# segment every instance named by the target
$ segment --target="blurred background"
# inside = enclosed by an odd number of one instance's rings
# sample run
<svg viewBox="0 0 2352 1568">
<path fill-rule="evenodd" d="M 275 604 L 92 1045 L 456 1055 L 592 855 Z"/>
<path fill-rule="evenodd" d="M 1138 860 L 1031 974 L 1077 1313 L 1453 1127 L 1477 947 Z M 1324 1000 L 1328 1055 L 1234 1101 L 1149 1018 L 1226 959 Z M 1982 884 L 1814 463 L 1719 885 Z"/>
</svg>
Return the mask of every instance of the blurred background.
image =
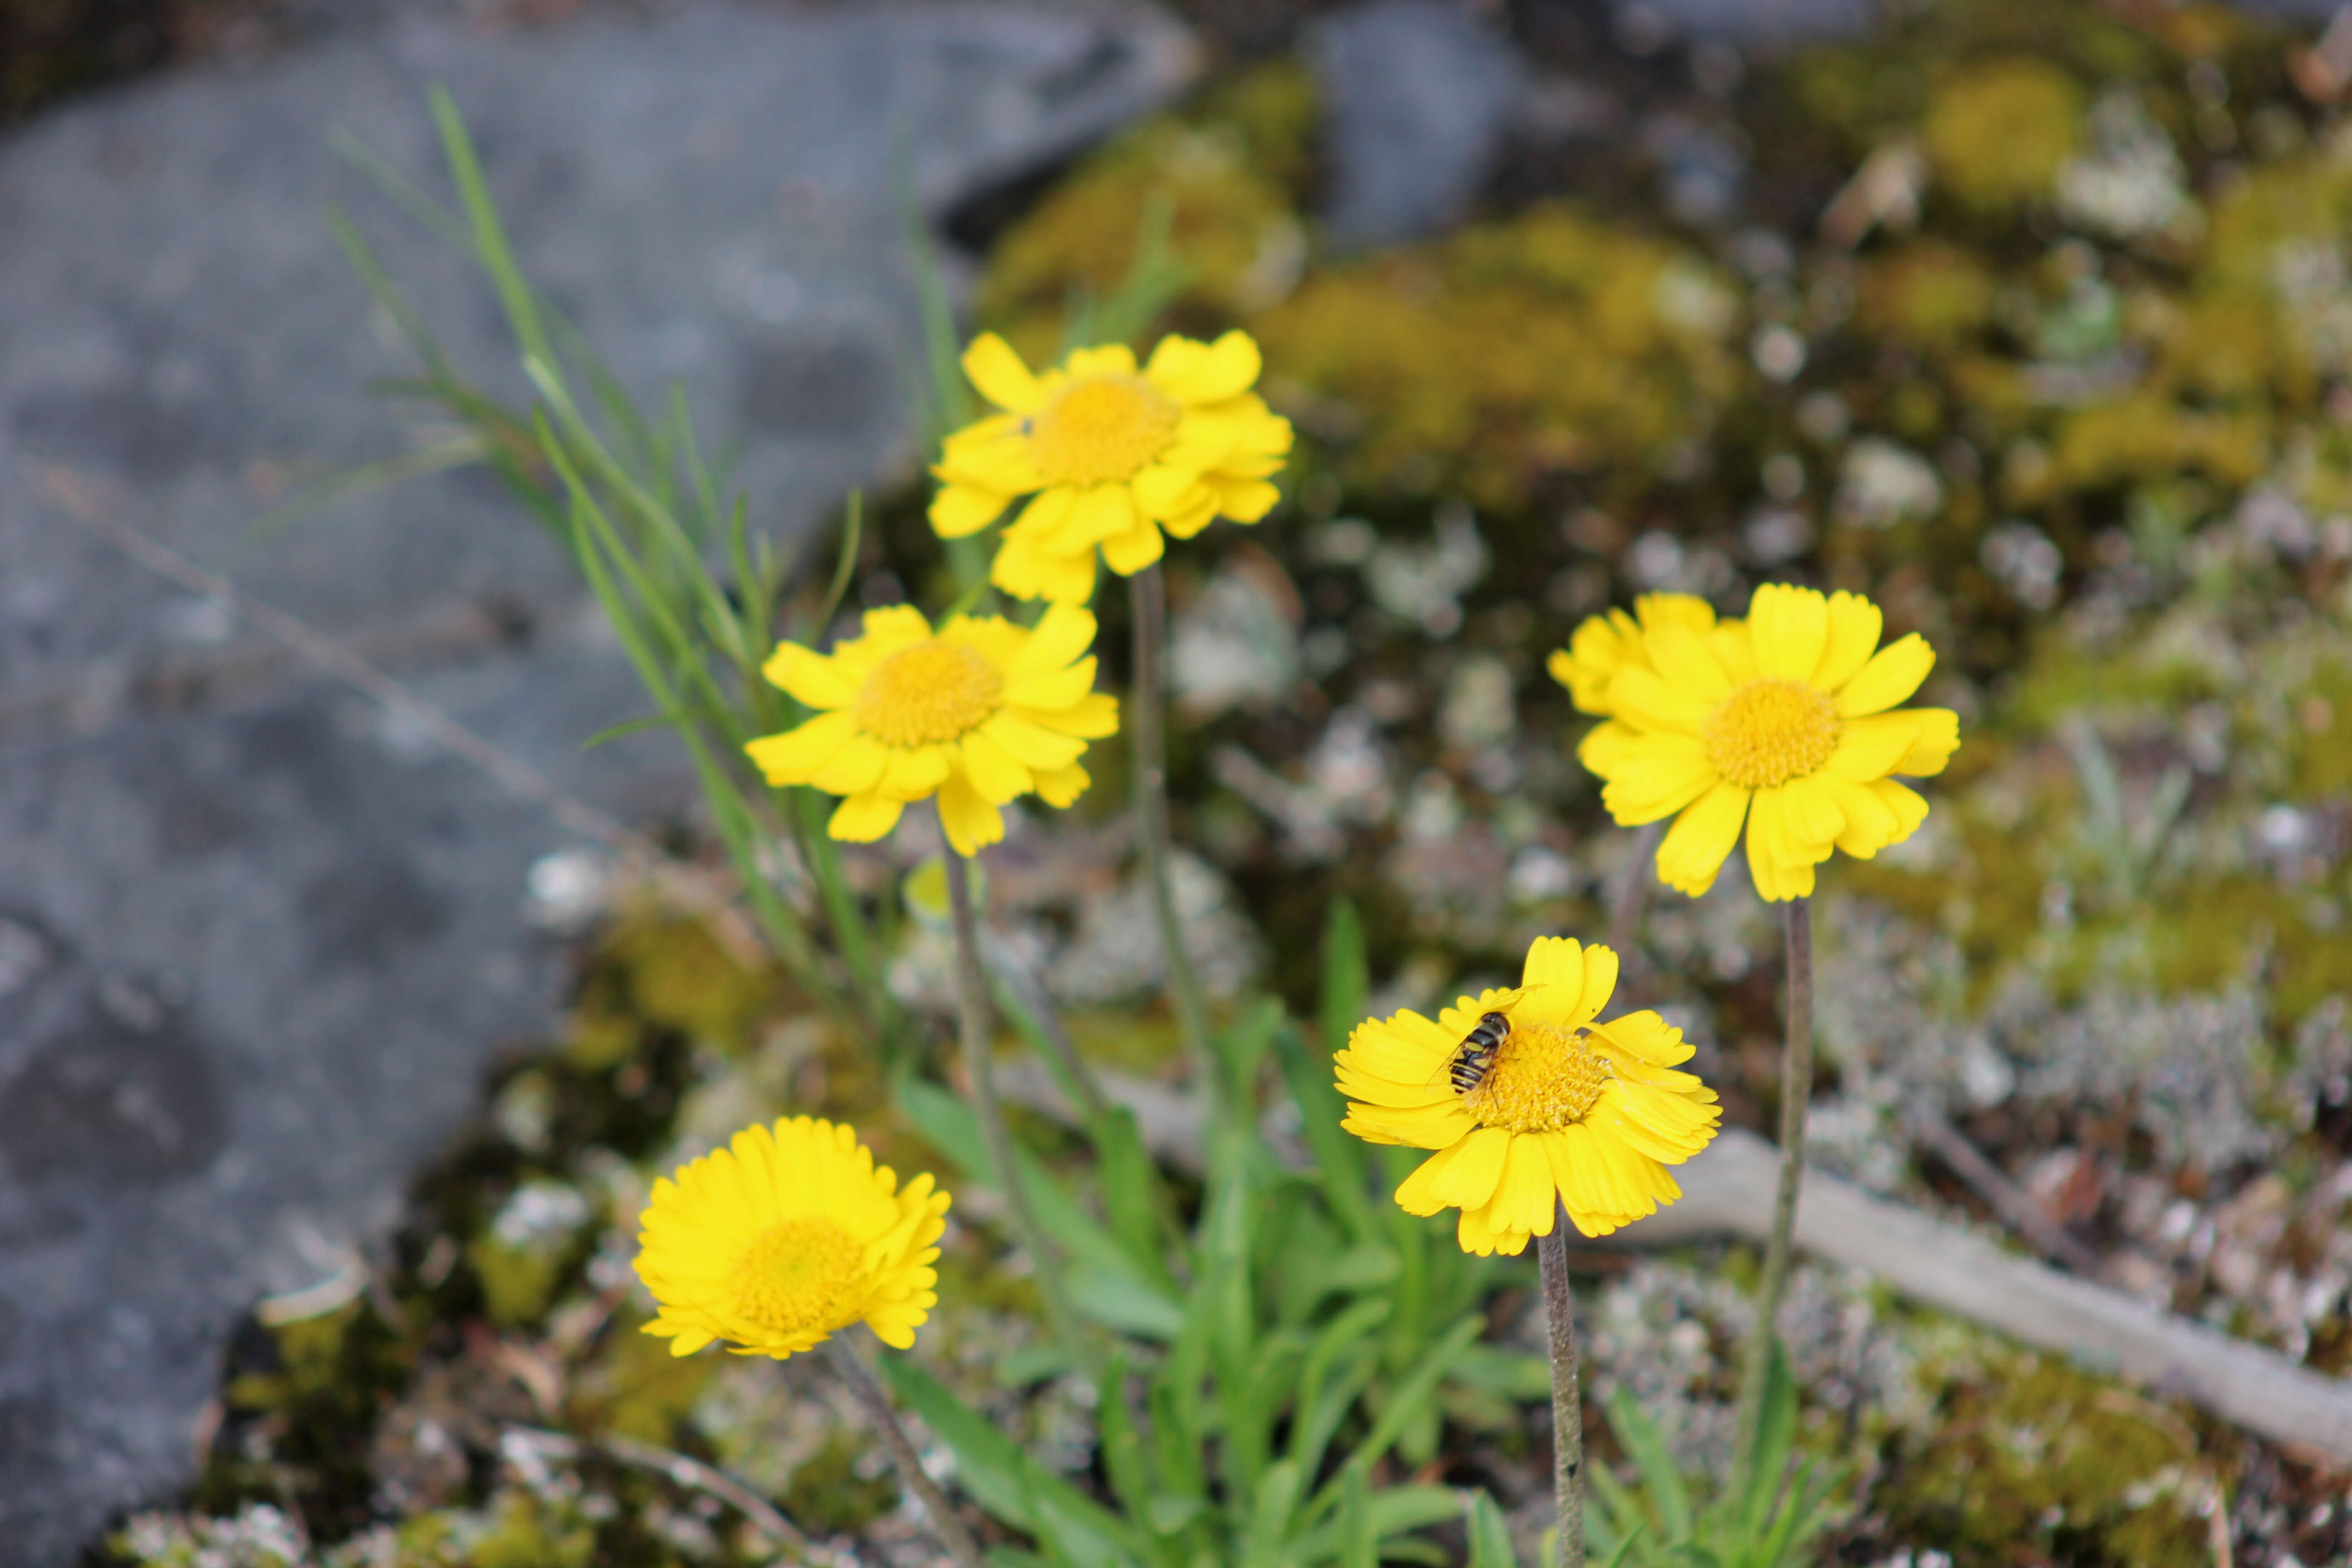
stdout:
<svg viewBox="0 0 2352 1568">
<path fill-rule="evenodd" d="M 491 291 L 398 190 L 449 199 L 424 94 L 446 84 L 471 128 L 523 265 L 642 400 L 677 384 L 812 607 L 825 590 L 842 497 L 863 489 L 859 601 L 952 599 L 919 466 L 940 423 L 921 321 L 926 282 L 1038 363 L 1162 247 L 1161 330 L 1255 334 L 1268 397 L 1301 432 L 1281 509 L 1171 555 L 1180 893 L 1212 988 L 1314 1010 L 1327 908 L 1361 912 L 1379 1007 L 1428 1006 L 1508 974 L 1534 934 L 1600 931 L 1632 852 L 1570 752 L 1585 726 L 1542 666 L 1583 616 L 1669 588 L 1738 611 L 1765 580 L 1866 591 L 1940 656 L 1922 700 L 1960 711 L 1965 742 L 1913 842 L 1825 874 L 1813 1157 L 1834 1177 L 2337 1378 L 2352 1366 L 2352 10 L 2150 0 L 1185 0 L 1181 5 L 802 5 L 769 0 L 0 0 L 0 1563 L 709 1563 L 761 1556 L 654 1476 L 514 1447 L 519 1425 L 625 1436 L 731 1465 L 863 1561 L 920 1563 L 931 1548 L 835 1391 L 798 1365 L 726 1379 L 635 1334 L 629 1240 L 652 1172 L 783 1109 L 855 1116 L 901 1169 L 938 1160 L 892 1112 L 872 1053 L 833 1033 L 715 908 L 623 876 L 620 830 L 716 867 L 683 754 L 659 729 L 583 745 L 648 707 L 569 563 L 484 468 L 482 445 L 400 387 L 419 367 L 329 224 L 349 223 L 469 377 L 528 405 Z M 1801 1272 L 1790 1330 L 1812 1445 L 1851 1467 L 1831 1562 L 1885 1564 L 2317 1564 L 2352 1561 L 2346 1453 L 2239 1428 L 1825 1264 Z M 1114 746 L 1076 812 L 1022 822 L 990 862 L 991 916 L 1106 1068 L 1164 1078 L 1176 1054 Z M 1744 1244 L 1690 1232 L 1580 1255 L 1595 1394 L 1631 1390 L 1696 1466 L 1727 1453 Z M 1776 1109 L 1778 934 L 1735 862 L 1706 898 L 1653 900 L 1628 989 L 1688 1031 L 1734 1124 L 1769 1130 Z M 989 1215 L 959 1208 L 928 1352 L 1054 1464 L 1090 1465 L 1078 1394 L 992 1375 L 1038 1334 L 1030 1300 L 990 1268 Z M 1455 1397 L 1424 1478 L 1488 1488 L 1528 1529 L 1549 1508 L 1539 1399 Z M 945 939 L 909 921 L 893 988 L 945 1013 Z M 859 889 L 885 908 L 929 846 L 911 834 L 851 858 Z M 1497 1332 L 1539 1346 L 1527 1258 L 1494 1278 Z M 1106 672 L 1124 679 L 1125 598 L 1104 595 Z"/>
</svg>

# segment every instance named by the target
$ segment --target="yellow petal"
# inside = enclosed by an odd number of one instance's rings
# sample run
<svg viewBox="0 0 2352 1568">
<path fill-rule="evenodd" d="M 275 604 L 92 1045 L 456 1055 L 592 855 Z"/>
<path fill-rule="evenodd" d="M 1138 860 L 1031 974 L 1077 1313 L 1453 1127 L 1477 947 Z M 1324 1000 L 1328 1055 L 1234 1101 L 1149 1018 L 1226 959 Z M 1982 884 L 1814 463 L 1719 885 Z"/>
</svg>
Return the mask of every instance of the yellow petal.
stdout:
<svg viewBox="0 0 2352 1568">
<path fill-rule="evenodd" d="M 1128 531 L 1102 541 L 1103 562 L 1116 574 L 1130 576 L 1159 561 L 1163 553 L 1163 541 L 1159 524 L 1139 508 L 1133 512 L 1133 521 Z"/>
<path fill-rule="evenodd" d="M 1055 731 L 1019 713 L 1003 710 L 983 723 L 979 731 L 1023 766 L 1034 771 L 1050 771 L 1068 766 L 1085 754 L 1085 740 Z"/>
<path fill-rule="evenodd" d="M 1579 754 L 1604 779 L 1603 804 L 1620 826 L 1635 826 L 1669 816 L 1700 797 L 1718 782 L 1718 776 L 1696 738 L 1672 734 L 1638 734 L 1629 741 L 1613 735 Z"/>
<path fill-rule="evenodd" d="M 1277 487 L 1262 479 L 1226 479 L 1212 473 L 1206 479 L 1217 494 L 1219 513 L 1238 523 L 1253 523 L 1264 518 L 1281 499 Z"/>
<path fill-rule="evenodd" d="M 1902 833 L 1899 817 L 1868 784 L 1853 782 L 1835 773 L 1824 771 L 1817 780 L 1835 799 L 1846 825 L 1836 840 L 1836 848 L 1858 858 L 1870 859 L 1878 850 L 1896 842 Z"/>
<path fill-rule="evenodd" d="M 834 659 L 794 643 L 781 643 L 762 667 L 762 674 L 769 682 L 809 707 L 820 709 L 845 709 L 856 700 L 857 687 Z"/>
<path fill-rule="evenodd" d="M 1077 605 L 1056 604 L 1048 607 L 1008 664 L 1005 672 L 1009 683 L 1064 668 L 1088 653 L 1098 632 L 1097 619 L 1090 612 Z"/>
<path fill-rule="evenodd" d="M 1911 776 L 1930 776 L 1941 773 L 1958 742 L 1958 715 L 1950 710 L 1937 709 L 1906 710 L 1920 721 L 1918 739 L 1891 771 Z"/>
<path fill-rule="evenodd" d="M 1790 780 L 1780 790 L 1786 829 L 1791 843 L 1806 852 L 1802 858 L 1817 860 L 1827 858 L 1832 843 L 1844 831 L 1845 822 L 1836 795 L 1820 784 L 1814 777 L 1802 777 Z"/>
<path fill-rule="evenodd" d="M 1208 484 L 1197 485 L 1180 500 L 1175 508 L 1160 519 L 1162 530 L 1167 536 L 1181 540 L 1194 537 L 1218 516 L 1219 493 Z"/>
<path fill-rule="evenodd" d="M 1926 679 L 1936 660 L 1932 650 L 1919 634 L 1914 633 L 1876 653 L 1835 697 L 1839 715 L 1849 718 L 1880 713 L 1907 700 Z"/>
<path fill-rule="evenodd" d="M 1164 458 L 1139 470 L 1130 482 L 1138 506 L 1155 520 L 1183 509 L 1193 502 L 1196 491 L 1202 493 L 1213 505 L 1214 494 L 1201 484 L 1198 468 L 1171 466 Z"/>
<path fill-rule="evenodd" d="M 1822 690 L 1834 693 L 1862 668 L 1875 649 L 1883 628 L 1883 616 L 1877 606 L 1865 597 L 1843 591 L 1832 595 L 1828 602 L 1828 637 L 1820 662 L 1811 676 L 1811 683 Z"/>
<path fill-rule="evenodd" d="M 1009 527 L 1005 534 L 1007 543 L 1017 538 L 1038 548 L 1066 552 L 1079 546 L 1063 539 L 1080 493 L 1071 487 L 1060 484 L 1039 491 L 1023 510 L 1018 518 Z"/>
<path fill-rule="evenodd" d="M 1025 714 L 1036 721 L 1059 732 L 1087 739 L 1103 739 L 1118 732 L 1118 700 L 1108 693 L 1091 692 L 1071 706 L 1059 710 L 1028 709 Z"/>
<path fill-rule="evenodd" d="M 887 749 L 862 732 L 855 737 L 814 773 L 808 782 L 828 794 L 839 795 L 859 795 L 874 789 L 888 763 Z"/>
<path fill-rule="evenodd" d="M 1097 661 L 1090 658 L 1064 668 L 1013 679 L 1006 686 L 1003 699 L 1007 706 L 1051 711 L 1067 710 L 1090 695 L 1097 672 Z"/>
<path fill-rule="evenodd" d="M 1636 596 L 1634 613 L 1642 627 L 1648 630 L 1669 625 L 1679 625 L 1702 634 L 1709 631 L 1717 624 L 1715 611 L 1706 600 L 1696 595 L 1678 592 L 1655 592 Z"/>
<path fill-rule="evenodd" d="M 1081 606 L 1093 592 L 1095 578 L 1095 552 L 1091 546 L 1073 554 L 1058 554 L 1038 548 L 1034 542 L 1015 539 L 1009 531 L 997 553 L 991 573 L 991 584 L 1014 597 L 1024 599 L 1045 598 L 1055 603 Z"/>
<path fill-rule="evenodd" d="M 1051 806 L 1063 809 L 1072 805 L 1090 784 L 1090 776 L 1085 768 L 1075 763 L 1057 769 L 1034 771 L 1034 787 L 1036 795 Z"/>
<path fill-rule="evenodd" d="M 934 745 L 908 750 L 891 749 L 886 768 L 875 790 L 886 797 L 905 803 L 929 797 L 947 777 L 950 766 L 946 747 Z"/>
<path fill-rule="evenodd" d="M 1728 696 L 1732 686 L 1704 635 L 1684 625 L 1668 623 L 1644 635 L 1644 651 L 1659 678 L 1686 700 L 1705 702 L 1710 706 Z"/>
<path fill-rule="evenodd" d="M 1139 515 L 1128 482 L 1111 482 L 1095 485 L 1078 495 L 1069 523 L 1063 532 L 1059 547 L 1066 551 L 1093 545 L 1124 533 L 1132 527 Z"/>
<path fill-rule="evenodd" d="M 1489 1199 L 1499 1178 L 1510 1134 L 1502 1129 L 1481 1127 L 1431 1158 L 1406 1178 L 1397 1190 L 1396 1202 L 1408 1212 L 1427 1216 L 1449 1206 L 1478 1206 Z"/>
<path fill-rule="evenodd" d="M 1003 836 L 1003 814 L 997 806 L 982 798 L 960 774 L 952 772 L 941 786 L 937 798 L 941 823 L 953 851 L 968 858 L 977 855 L 983 847 L 1001 841 Z"/>
<path fill-rule="evenodd" d="M 854 715 L 845 711 L 821 713 L 793 731 L 755 740 L 746 744 L 746 754 L 770 783 L 778 785 L 808 784 L 816 773 L 859 733 Z"/>
<path fill-rule="evenodd" d="M 1714 707 L 1714 700 L 1678 689 L 1652 668 L 1630 666 L 1620 668 L 1611 680 L 1607 699 L 1609 710 L 1615 717 L 1643 730 L 1695 736 Z"/>
<path fill-rule="evenodd" d="M 1011 500 L 1007 494 L 962 485 L 950 484 L 943 486 L 933 497 L 927 514 L 935 533 L 943 538 L 961 538 L 978 532 L 995 521 Z"/>
<path fill-rule="evenodd" d="M 1552 1231 L 1559 1198 L 1542 1136 L 1524 1133 L 1509 1138 L 1502 1172 L 1492 1196 L 1478 1211 L 1483 1225 L 1491 1233 L 1549 1236 Z"/>
<path fill-rule="evenodd" d="M 1921 723 L 1916 710 L 1904 710 L 1844 721 L 1837 742 L 1822 769 L 1859 783 L 1867 783 L 1893 773 L 1918 741 Z"/>
<path fill-rule="evenodd" d="M 878 841 L 895 827 L 903 810 L 903 803 L 877 794 L 854 795 L 844 799 L 828 822 L 827 834 L 837 841 L 864 843 Z"/>
<path fill-rule="evenodd" d="M 1692 1058 L 1696 1048 L 1685 1042 L 1681 1030 L 1668 1024 L 1656 1011 L 1647 1009 L 1593 1025 L 1592 1033 L 1636 1058 L 1661 1068 L 1671 1068 Z"/>
<path fill-rule="evenodd" d="M 1570 994 L 1565 1006 L 1572 1011 L 1581 996 L 1585 970 L 1582 945 L 1574 939 L 1538 937 L 1531 942 L 1523 964 L 1522 986 L 1563 986 Z"/>
<path fill-rule="evenodd" d="M 1032 781 L 1029 771 L 983 730 L 966 733 L 957 743 L 961 776 L 979 798 L 993 806 L 1006 804 L 1030 789 Z"/>
<path fill-rule="evenodd" d="M 1064 363 L 1064 368 L 1070 380 L 1131 377 L 1137 374 L 1137 364 L 1132 352 L 1124 345 L 1114 343 L 1076 349 L 1069 353 Z"/>
<path fill-rule="evenodd" d="M 1034 414 L 1043 405 L 1044 394 L 1034 375 L 1005 340 L 992 331 L 977 337 L 962 355 L 962 367 L 976 390 L 998 406 L 1016 414 Z"/>
<path fill-rule="evenodd" d="M 1879 780 L 1868 786 L 1896 814 L 1900 826 L 1899 835 L 1891 842 L 1899 843 L 1909 837 L 1928 815 L 1928 805 L 1923 797 L 1905 785 L 1893 780 Z"/>
<path fill-rule="evenodd" d="M 1683 811 L 1660 844 L 1655 865 L 1664 883 L 1695 898 L 1705 893 L 1713 884 L 1725 859 L 1738 842 L 1748 809 L 1749 791 L 1726 782 L 1718 784 Z"/>
<path fill-rule="evenodd" d="M 1808 681 L 1822 661 L 1830 628 L 1826 597 L 1815 590 L 1783 584 L 1762 584 L 1754 591 L 1748 618 L 1750 644 L 1764 679 Z"/>
<path fill-rule="evenodd" d="M 1607 1004 L 1614 990 L 1620 972 L 1620 959 L 1615 951 L 1604 944 L 1593 943 L 1584 947 L 1582 957 L 1583 970 L 1582 994 L 1579 1009 L 1582 1016 L 1576 1021 L 1579 1026 L 1591 1021 Z"/>
<path fill-rule="evenodd" d="M 1174 335 L 1163 338 L 1152 353 L 1144 373 L 1160 390 L 1181 403 L 1197 404 L 1221 402 L 1247 391 L 1255 383 L 1261 370 L 1260 350 L 1249 335 L 1237 330 L 1226 332 L 1213 344 Z"/>
</svg>

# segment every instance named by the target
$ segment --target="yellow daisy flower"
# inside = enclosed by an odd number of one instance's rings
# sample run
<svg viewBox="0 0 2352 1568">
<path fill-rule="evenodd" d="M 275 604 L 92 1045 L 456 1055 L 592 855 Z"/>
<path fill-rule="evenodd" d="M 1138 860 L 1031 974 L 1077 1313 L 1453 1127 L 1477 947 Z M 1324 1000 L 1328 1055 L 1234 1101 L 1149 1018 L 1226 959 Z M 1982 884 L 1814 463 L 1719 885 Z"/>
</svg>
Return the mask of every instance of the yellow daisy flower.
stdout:
<svg viewBox="0 0 2352 1568">
<path fill-rule="evenodd" d="M 983 396 L 1003 410 L 948 437 L 934 474 L 942 483 L 929 510 L 934 530 L 944 538 L 967 536 L 986 528 L 1019 496 L 1033 498 L 1003 535 L 990 580 L 1014 597 L 1079 604 L 1093 594 L 1097 547 L 1112 571 L 1129 576 L 1160 559 L 1163 534 L 1189 539 L 1219 515 L 1251 523 L 1265 516 L 1279 497 L 1272 482 L 1293 442 L 1291 426 L 1251 391 L 1262 365 L 1258 346 L 1236 330 L 1210 343 L 1174 335 L 1162 338 L 1140 370 L 1129 349 L 1116 345 L 1075 350 L 1059 366 L 1034 375 L 1005 341 L 991 332 L 977 339 L 962 357 L 966 374 Z"/>
<path fill-rule="evenodd" d="M 645 1332 L 670 1340 L 673 1355 L 687 1356 L 717 1340 L 737 1353 L 783 1358 L 813 1348 L 849 1324 L 864 1321 L 885 1343 L 904 1350 L 936 1302 L 934 1262 L 950 1199 L 926 1173 L 899 1186 L 892 1170 L 877 1166 L 851 1127 L 804 1116 L 745 1129 L 721 1148 L 656 1181 L 641 1225 L 635 1270 L 660 1307 Z"/>
<path fill-rule="evenodd" d="M 1541 937 L 1528 951 L 1521 987 L 1463 998 L 1433 1021 L 1410 1011 L 1360 1024 L 1337 1058 L 1337 1086 L 1349 1100 L 1345 1128 L 1368 1141 L 1437 1151 L 1398 1187 L 1396 1202 L 1423 1216 L 1459 1207 L 1458 1239 L 1465 1252 L 1518 1254 L 1529 1237 L 1551 1234 L 1556 1197 L 1582 1234 L 1603 1237 L 1682 1195 L 1665 1166 L 1684 1162 L 1712 1140 L 1721 1118 L 1716 1096 L 1696 1076 L 1673 1069 L 1694 1053 L 1680 1033 L 1650 1010 L 1595 1024 L 1616 983 L 1619 958 L 1608 946 Z M 1466 1038 L 1488 1013 L 1501 1013 L 1509 1026 L 1475 1087 L 1458 1091 L 1450 1070 Z"/>
<path fill-rule="evenodd" d="M 808 784 L 844 799 L 827 826 L 831 837 L 850 842 L 874 842 L 895 827 L 906 804 L 936 795 L 948 837 L 957 852 L 970 857 L 1004 836 L 1001 806 L 1031 791 L 1056 807 L 1069 805 L 1091 781 L 1079 762 L 1089 742 L 1117 732 L 1117 700 L 1094 691 L 1096 618 L 1085 609 L 1056 604 L 1030 629 L 999 617 L 953 617 L 935 631 L 921 613 L 905 605 L 866 613 L 861 636 L 838 643 L 829 657 L 792 642 L 780 645 L 762 670 L 767 679 L 819 713 L 795 730 L 750 742 L 745 751 L 772 785 Z"/>
<path fill-rule="evenodd" d="M 1656 864 L 1662 881 L 1693 897 L 1707 891 L 1746 826 L 1748 864 L 1759 893 L 1769 901 L 1811 895 L 1815 867 L 1839 849 L 1862 859 L 1908 837 L 1928 814 L 1927 802 L 1890 775 L 1929 776 L 1941 771 L 1958 744 L 1958 715 L 1943 709 L 1898 709 L 1933 668 L 1934 653 L 1916 633 L 1881 649 L 1882 612 L 1861 595 L 1767 584 L 1755 591 L 1746 622 L 1721 624 L 1704 634 L 1680 623 L 1643 629 L 1641 662 L 1625 659 L 1610 678 L 1605 699 L 1611 717 L 1583 740 L 1578 756 L 1605 782 L 1603 802 L 1619 825 L 1633 826 L 1679 815 L 1659 847 Z"/>
<path fill-rule="evenodd" d="M 1711 633 L 1717 625 L 1714 610 L 1703 598 L 1681 593 L 1654 593 L 1636 597 L 1633 615 L 1614 607 L 1602 616 L 1588 616 L 1577 628 L 1568 647 L 1555 650 L 1549 658 L 1547 670 L 1570 693 L 1572 702 L 1580 711 L 1603 717 L 1610 713 L 1606 691 L 1618 668 L 1632 664 L 1648 667 L 1643 639 L 1648 628 L 1667 624 L 1681 624 L 1702 635 Z"/>
</svg>

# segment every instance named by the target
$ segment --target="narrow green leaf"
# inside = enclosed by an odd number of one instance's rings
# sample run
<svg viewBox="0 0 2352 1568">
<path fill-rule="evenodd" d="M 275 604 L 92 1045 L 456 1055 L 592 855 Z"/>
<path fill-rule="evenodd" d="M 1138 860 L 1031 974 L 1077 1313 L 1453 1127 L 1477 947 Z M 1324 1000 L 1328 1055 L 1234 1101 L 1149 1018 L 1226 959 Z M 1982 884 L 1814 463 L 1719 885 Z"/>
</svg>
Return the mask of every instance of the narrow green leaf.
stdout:
<svg viewBox="0 0 2352 1568">
<path fill-rule="evenodd" d="M 1468 1568 L 1517 1568 L 1507 1524 L 1491 1496 L 1483 1491 L 1474 1494 L 1469 1502 L 1468 1531 L 1471 1552 Z"/>
</svg>

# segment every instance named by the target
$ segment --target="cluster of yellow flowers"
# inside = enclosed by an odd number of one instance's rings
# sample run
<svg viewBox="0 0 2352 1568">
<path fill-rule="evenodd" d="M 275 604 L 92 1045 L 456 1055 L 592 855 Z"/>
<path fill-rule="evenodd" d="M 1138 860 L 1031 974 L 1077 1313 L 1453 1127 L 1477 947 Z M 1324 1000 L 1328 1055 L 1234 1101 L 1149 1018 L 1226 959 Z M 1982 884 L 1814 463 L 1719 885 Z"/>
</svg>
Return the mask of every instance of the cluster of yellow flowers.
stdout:
<svg viewBox="0 0 2352 1568">
<path fill-rule="evenodd" d="M 784 643 L 764 673 L 815 716 L 748 749 L 771 784 L 809 785 L 841 798 L 828 830 L 839 840 L 874 841 L 893 828 L 908 804 L 934 797 L 952 849 L 968 857 L 1003 837 L 1003 806 L 1027 794 L 1066 806 L 1087 787 L 1086 745 L 1118 730 L 1116 700 L 1094 690 L 1096 557 L 1130 575 L 1220 515 L 1247 523 L 1266 515 L 1293 433 L 1252 390 L 1261 369 L 1256 344 L 1237 331 L 1211 343 L 1170 336 L 1140 364 L 1120 347 L 1083 349 L 1034 374 L 1000 338 L 982 336 L 962 362 L 973 384 L 1000 410 L 947 438 L 929 519 L 943 537 L 977 533 L 1030 498 L 1003 532 L 990 580 L 1009 595 L 1048 602 L 1033 627 L 997 616 L 954 616 L 936 627 L 912 606 L 877 609 L 829 654 Z M 1930 672 L 1934 655 L 1916 634 L 1881 648 L 1882 614 L 1861 595 L 1769 584 L 1756 590 L 1744 620 L 1722 620 L 1699 598 L 1660 593 L 1585 622 L 1549 666 L 1579 709 L 1602 719 L 1578 748 L 1621 826 L 1675 819 L 1656 852 L 1660 879 L 1692 897 L 1707 891 L 1744 832 L 1753 885 L 1769 901 L 1811 896 L 1815 868 L 1839 850 L 1864 859 L 1912 835 L 1928 808 L 1897 776 L 1939 773 L 1958 742 L 1955 713 L 1901 707 Z M 1706 1147 L 1720 1125 L 1716 1094 L 1681 1067 L 1694 1048 L 1651 1010 L 1598 1021 L 1617 983 L 1618 956 L 1607 947 L 1543 937 L 1530 946 L 1519 986 L 1461 998 L 1433 1020 L 1409 1010 L 1358 1026 L 1335 1061 L 1349 1131 L 1370 1142 L 1433 1151 L 1394 1195 L 1417 1215 L 1454 1208 L 1465 1252 L 1517 1254 L 1564 1214 L 1584 1235 L 1605 1236 L 1681 1195 L 1669 1170 Z M 648 1329 L 684 1354 L 719 1341 L 741 1352 L 787 1356 L 857 1321 L 902 1349 L 929 1309 L 947 1198 L 925 1174 L 900 1187 L 846 1127 L 801 1118 L 751 1130 L 656 1186 L 637 1270 L 662 1307 Z"/>
</svg>

